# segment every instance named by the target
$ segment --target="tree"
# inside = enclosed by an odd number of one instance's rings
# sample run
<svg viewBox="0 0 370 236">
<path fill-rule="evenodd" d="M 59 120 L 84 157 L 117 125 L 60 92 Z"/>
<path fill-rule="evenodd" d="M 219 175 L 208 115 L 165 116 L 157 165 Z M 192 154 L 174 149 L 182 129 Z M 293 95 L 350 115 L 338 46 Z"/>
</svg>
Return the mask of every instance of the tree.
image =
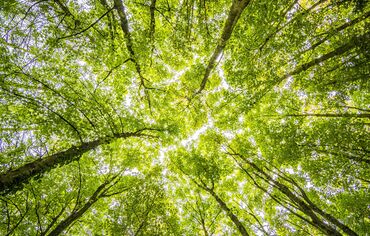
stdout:
<svg viewBox="0 0 370 236">
<path fill-rule="evenodd" d="M 230 1 L 190 0 L 176 1 L 172 0 L 128 1 L 117 0 L 81 1 L 65 0 L 45 1 L 13 0 L 0 4 L 0 235 L 108 234 L 113 235 L 213 235 L 217 234 L 266 235 L 365 235 L 370 231 L 369 210 L 370 157 L 369 153 L 370 69 L 370 4 L 366 1 L 291 0 L 263 1 L 236 0 Z"/>
</svg>

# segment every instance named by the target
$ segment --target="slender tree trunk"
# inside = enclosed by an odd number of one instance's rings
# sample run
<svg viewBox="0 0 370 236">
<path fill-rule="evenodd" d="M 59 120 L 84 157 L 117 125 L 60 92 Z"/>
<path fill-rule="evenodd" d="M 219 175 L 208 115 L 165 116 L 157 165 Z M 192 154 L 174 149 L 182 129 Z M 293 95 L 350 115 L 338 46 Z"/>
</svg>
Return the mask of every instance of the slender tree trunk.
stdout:
<svg viewBox="0 0 370 236">
<path fill-rule="evenodd" d="M 131 58 L 135 65 L 136 70 L 140 78 L 141 84 L 141 85 L 145 87 L 145 80 L 147 80 L 143 77 L 141 67 L 139 63 L 138 62 L 133 46 L 133 42 L 131 34 L 129 30 L 129 27 L 128 20 L 122 0 L 114 0 L 115 7 L 117 11 L 120 20 L 120 24 L 126 41 L 126 46 L 129 52 Z"/>
<path fill-rule="evenodd" d="M 358 235 L 347 226 L 342 223 L 334 217 L 327 213 L 322 210 L 310 200 L 301 187 L 297 184 L 293 182 L 295 186 L 297 186 L 301 192 L 303 199 L 291 191 L 289 187 L 278 181 L 273 178 L 255 164 L 247 159 L 241 155 L 235 154 L 242 158 L 244 161 L 256 171 L 257 171 L 260 177 L 264 176 L 263 177 L 264 180 L 276 188 L 298 206 L 298 209 L 311 218 L 312 222 L 311 223 L 325 233 L 329 235 L 334 235 L 338 236 L 342 235 L 339 231 L 318 217 L 315 212 L 319 214 L 329 222 L 342 230 L 348 235 L 352 236 L 356 236 Z M 243 167 L 242 170 L 246 171 Z"/>
<path fill-rule="evenodd" d="M 47 235 L 51 236 L 55 236 L 60 234 L 65 230 L 74 222 L 78 219 L 96 202 L 102 197 L 100 192 L 103 192 L 105 188 L 110 182 L 106 182 L 99 186 L 90 198 L 84 205 L 83 207 L 78 210 L 73 212 L 56 226 L 56 228 Z"/>
<path fill-rule="evenodd" d="M 98 199 L 95 200 L 91 199 L 78 211 L 73 213 L 60 223 L 54 230 L 50 232 L 49 236 L 55 236 L 60 234 L 71 225 L 71 224 L 82 216 Z"/>
<path fill-rule="evenodd" d="M 153 47 L 154 42 L 155 26 L 155 14 L 156 4 L 156 0 L 151 0 L 150 9 L 150 22 L 149 37 L 152 45 Z"/>
<path fill-rule="evenodd" d="M 204 219 L 202 219 L 201 223 L 204 234 L 204 236 L 209 236 L 209 234 L 205 225 Z"/>
<path fill-rule="evenodd" d="M 363 45 L 370 40 L 370 32 L 368 32 L 362 35 L 353 37 L 349 42 L 345 44 L 326 54 L 325 54 L 318 58 L 312 60 L 299 66 L 294 70 L 284 75 L 280 80 L 281 81 L 288 78 L 289 77 L 300 73 L 307 70 L 312 67 L 317 65 L 334 57 L 339 56 L 349 51 L 358 46 Z"/>
<path fill-rule="evenodd" d="M 245 236 L 249 236 L 248 232 L 247 231 L 241 222 L 238 218 L 231 210 L 221 198 L 215 193 L 214 188 L 214 183 L 212 180 L 212 186 L 211 188 L 206 185 L 201 179 L 200 181 L 201 183 L 198 182 L 192 178 L 180 167 L 179 169 L 186 175 L 188 175 L 193 182 L 200 188 L 206 191 L 213 196 L 215 200 L 216 200 L 220 207 L 227 215 L 231 220 L 237 228 L 241 235 Z"/>
<path fill-rule="evenodd" d="M 150 49 L 150 54 L 151 62 L 152 64 L 152 59 L 155 47 L 155 31 L 156 25 L 155 16 L 156 4 L 156 0 L 151 0 L 150 9 L 150 26 L 149 31 Z"/>
<path fill-rule="evenodd" d="M 231 210 L 226 204 L 214 191 L 214 190 L 209 188 L 205 186 L 201 186 L 201 187 L 212 195 L 219 205 L 222 210 L 226 213 L 233 223 L 234 223 L 241 235 L 245 236 L 249 236 L 249 235 L 243 224 L 242 224 L 238 218 Z"/>
<path fill-rule="evenodd" d="M 214 68 L 216 64 L 217 59 L 218 59 L 225 47 L 227 42 L 230 38 L 234 28 L 244 9 L 249 5 L 250 1 L 251 0 L 233 0 L 232 6 L 231 6 L 228 17 L 224 26 L 221 37 L 218 44 L 211 57 L 206 68 L 206 70 L 199 89 L 198 90 L 195 94 L 196 95 L 201 93 L 205 88 L 207 82 L 209 78 L 211 72 Z"/>
<path fill-rule="evenodd" d="M 341 31 L 360 22 L 361 22 L 370 17 L 370 10 L 363 15 L 354 19 L 351 21 L 349 21 L 338 27 L 330 30 L 327 33 L 326 31 L 327 36 L 323 38 L 314 44 L 309 48 L 303 51 L 302 53 L 306 53 L 305 52 L 314 50 L 316 48 L 326 41 L 331 37 Z"/>
<path fill-rule="evenodd" d="M 300 210 L 305 214 L 311 218 L 313 224 L 327 234 L 330 235 L 340 236 L 342 234 L 334 228 L 324 222 L 314 213 L 309 204 L 308 204 L 294 194 L 288 187 L 281 183 L 275 180 L 265 172 L 252 162 L 246 161 L 249 165 L 259 173 L 263 175 L 267 179 L 270 184 L 272 183 L 276 188 L 290 199 L 290 200 L 298 205 Z"/>
<path fill-rule="evenodd" d="M 267 86 L 260 91 L 255 94 L 250 100 L 251 102 L 247 109 L 250 109 L 259 103 L 266 94 L 274 88 L 274 86 L 280 83 L 290 77 L 296 75 L 322 63 L 332 58 L 342 55 L 347 52 L 361 45 L 363 45 L 370 40 L 370 31 L 362 35 L 353 37 L 349 42 L 339 47 L 332 51 L 301 65 L 298 66 L 293 70 L 280 77 L 276 78 L 276 81 L 271 81 L 271 83 L 268 83 Z"/>
<path fill-rule="evenodd" d="M 107 144 L 121 138 L 136 137 L 145 136 L 147 135 L 140 133 L 143 131 L 148 129 L 142 129 L 135 132 L 129 132 L 117 134 L 112 137 L 108 137 L 102 138 L 89 142 L 83 143 L 78 146 L 73 146 L 65 151 L 62 151 L 45 157 L 24 165 L 18 168 L 7 172 L 0 175 L 0 195 L 5 195 L 10 192 L 15 191 L 22 188 L 23 185 L 29 182 L 30 179 L 35 176 L 40 175 L 58 166 L 62 166 L 79 159 L 81 155 L 103 144 Z"/>
<path fill-rule="evenodd" d="M 138 73 L 140 80 L 140 84 L 144 89 L 144 93 L 150 110 L 151 112 L 151 104 L 150 95 L 148 90 L 151 89 L 156 89 L 147 86 L 146 82 L 151 82 L 143 76 L 141 67 L 138 61 L 137 55 L 136 55 L 134 50 L 132 37 L 130 31 L 129 32 L 128 18 L 125 12 L 125 8 L 123 4 L 122 0 L 114 0 L 115 9 L 116 9 L 120 20 L 120 24 L 126 41 L 126 46 L 129 52 L 132 61 L 134 62 L 136 71 Z M 156 25 L 153 25 L 153 31 L 155 26 Z"/>
</svg>

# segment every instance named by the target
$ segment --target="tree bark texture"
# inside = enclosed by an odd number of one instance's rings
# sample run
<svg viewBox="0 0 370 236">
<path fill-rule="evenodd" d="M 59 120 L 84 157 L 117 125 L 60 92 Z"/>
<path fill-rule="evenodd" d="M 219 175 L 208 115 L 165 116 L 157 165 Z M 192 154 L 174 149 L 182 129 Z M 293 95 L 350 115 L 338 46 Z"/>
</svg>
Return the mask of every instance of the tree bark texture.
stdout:
<svg viewBox="0 0 370 236">
<path fill-rule="evenodd" d="M 111 137 L 107 137 L 98 139 L 90 142 L 85 142 L 78 146 L 73 146 L 67 150 L 63 151 L 41 158 L 17 168 L 9 171 L 0 175 L 0 195 L 5 195 L 11 192 L 16 191 L 22 188 L 24 184 L 28 183 L 31 178 L 44 173 L 58 166 L 62 166 L 79 159 L 81 155 L 103 144 L 107 144 L 121 138 L 135 137 L 146 136 L 140 132 L 147 129 L 142 129 L 135 132 L 129 132 L 117 134 Z"/>
</svg>

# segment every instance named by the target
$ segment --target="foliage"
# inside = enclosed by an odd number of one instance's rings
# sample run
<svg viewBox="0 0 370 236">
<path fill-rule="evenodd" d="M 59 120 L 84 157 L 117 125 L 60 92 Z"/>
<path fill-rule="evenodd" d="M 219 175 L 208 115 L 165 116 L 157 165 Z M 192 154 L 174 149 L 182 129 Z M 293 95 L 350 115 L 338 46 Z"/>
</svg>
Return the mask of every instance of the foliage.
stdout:
<svg viewBox="0 0 370 236">
<path fill-rule="evenodd" d="M 136 0 L 78 0 L 14 0 L 0 2 L 0 235 L 9 235 L 294 235 L 367 235 L 370 231 L 370 142 L 369 136 L 370 102 L 370 3 L 364 0 L 292 0 L 260 1 L 238 0 L 227 1 L 201 0 Z"/>
</svg>

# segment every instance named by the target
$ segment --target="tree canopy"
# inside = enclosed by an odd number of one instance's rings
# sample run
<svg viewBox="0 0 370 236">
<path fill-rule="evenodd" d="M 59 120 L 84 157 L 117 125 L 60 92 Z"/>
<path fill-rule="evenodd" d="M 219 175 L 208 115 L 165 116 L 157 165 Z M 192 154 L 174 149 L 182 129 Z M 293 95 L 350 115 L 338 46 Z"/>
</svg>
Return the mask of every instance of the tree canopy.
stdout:
<svg viewBox="0 0 370 236">
<path fill-rule="evenodd" d="M 370 4 L 368 0 L 179 0 L 12 0 L 0 2 L 0 235 L 294 235 L 368 235 L 370 230 Z"/>
</svg>

